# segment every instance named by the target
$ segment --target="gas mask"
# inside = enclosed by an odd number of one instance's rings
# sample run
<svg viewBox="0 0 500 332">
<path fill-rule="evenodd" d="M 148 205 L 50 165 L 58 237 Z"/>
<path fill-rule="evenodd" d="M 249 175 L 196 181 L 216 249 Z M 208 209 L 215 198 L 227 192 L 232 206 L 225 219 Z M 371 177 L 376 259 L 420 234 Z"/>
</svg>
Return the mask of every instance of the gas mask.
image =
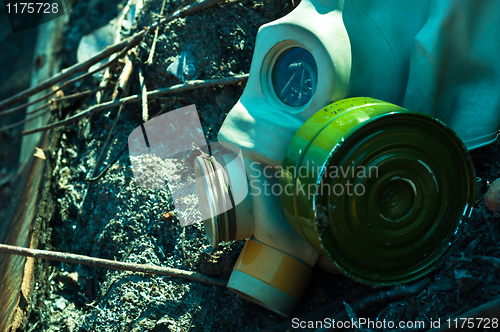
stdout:
<svg viewBox="0 0 500 332">
<path fill-rule="evenodd" d="M 221 241 L 247 240 L 230 278 L 228 288 L 245 298 L 286 317 L 299 301 L 316 264 L 331 272 L 342 273 L 360 282 L 376 286 L 397 284 L 412 281 L 429 273 L 449 250 L 451 237 L 462 217 L 471 215 L 475 197 L 475 172 L 468 150 L 490 143 L 496 138 L 500 122 L 500 64 L 495 60 L 500 51 L 500 39 L 487 36 L 500 36 L 500 26 L 496 25 L 500 2 L 474 3 L 466 1 L 350 1 L 302 0 L 298 7 L 285 17 L 261 27 L 258 33 L 248 82 L 240 99 L 225 119 L 218 136 L 219 144 L 195 159 L 196 188 L 207 238 L 215 249 Z"/>
</svg>

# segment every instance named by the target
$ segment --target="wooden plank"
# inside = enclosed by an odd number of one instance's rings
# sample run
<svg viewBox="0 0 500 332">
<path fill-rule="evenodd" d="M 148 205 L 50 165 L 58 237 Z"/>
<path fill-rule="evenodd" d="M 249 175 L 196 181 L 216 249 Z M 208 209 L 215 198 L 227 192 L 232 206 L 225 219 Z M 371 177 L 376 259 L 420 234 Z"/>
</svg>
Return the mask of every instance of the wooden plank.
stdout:
<svg viewBox="0 0 500 332">
<path fill-rule="evenodd" d="M 24 137 L 21 145 L 20 166 L 18 174 L 22 175 L 18 187 L 12 198 L 5 218 L 0 221 L 0 242 L 21 246 L 37 247 L 39 233 L 36 219 L 42 196 L 42 187 L 44 183 L 46 160 L 34 157 L 35 147 L 39 147 L 46 150 L 52 139 L 52 130 L 42 135 L 38 135 L 31 137 Z M 15 331 L 23 326 L 29 307 L 30 300 L 35 282 L 35 261 L 31 258 L 20 257 L 12 255 L 0 255 L 0 309 L 0 331 Z M 60 62 L 62 42 L 62 32 L 69 15 L 64 15 L 38 27 L 38 36 L 34 54 L 31 81 L 32 86 L 52 76 L 60 70 Z M 43 117 L 26 124 L 25 129 L 46 124 L 47 118 Z M 37 107 L 37 103 L 31 107 Z"/>
<path fill-rule="evenodd" d="M 44 166 L 47 161 L 33 157 L 26 166 L 24 173 L 17 189 L 9 205 L 6 217 L 0 225 L 0 242 L 21 246 L 30 246 L 32 241 L 31 236 L 31 232 L 40 198 L 40 187 L 42 183 Z M 0 255 L 0 299 L 0 331 L 8 331 L 15 320 L 18 327 L 24 317 L 22 313 L 26 310 L 31 292 L 29 285 L 29 280 L 32 276 L 33 259 L 26 259 L 22 257 L 11 255 Z M 45 135 L 44 145 L 47 146 L 47 139 L 49 135 Z M 26 276 L 27 280 L 23 280 Z"/>
</svg>

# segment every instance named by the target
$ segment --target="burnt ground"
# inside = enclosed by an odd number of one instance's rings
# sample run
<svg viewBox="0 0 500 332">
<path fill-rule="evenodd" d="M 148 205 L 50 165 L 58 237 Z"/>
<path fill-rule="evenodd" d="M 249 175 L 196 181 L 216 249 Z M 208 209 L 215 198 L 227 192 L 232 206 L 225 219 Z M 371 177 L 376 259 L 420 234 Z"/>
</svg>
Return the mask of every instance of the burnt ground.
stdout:
<svg viewBox="0 0 500 332">
<path fill-rule="evenodd" d="M 90 185 L 85 179 L 93 170 L 99 154 L 117 115 L 117 109 L 108 110 L 63 128 L 57 149 L 45 153 L 54 157 L 46 159 L 53 169 L 51 187 L 56 212 L 48 217 L 45 249 L 69 252 L 129 262 L 159 265 L 197 271 L 226 280 L 242 247 L 242 242 L 228 243 L 212 253 L 199 223 L 182 229 L 177 218 L 163 218 L 163 213 L 175 211 L 170 190 L 144 189 L 136 184 L 126 146 L 128 135 L 142 123 L 140 102 L 125 106 L 100 170 L 112 163 L 104 176 Z M 25 331 L 244 331 L 266 330 L 284 331 L 292 327 L 292 322 L 245 300 L 224 288 L 180 279 L 67 264 L 39 261 L 40 273 Z M 500 177 L 500 141 L 472 152 L 474 165 L 483 185 L 471 217 L 463 220 L 453 241 L 451 253 L 429 276 L 430 284 L 414 294 L 385 298 L 375 295 L 387 290 L 404 294 L 401 288 L 377 289 L 362 285 L 342 275 L 332 275 L 317 268 L 302 301 L 292 317 L 323 319 L 345 313 L 342 298 L 356 308 L 356 302 L 371 296 L 379 300 L 356 309 L 357 316 L 390 321 L 427 321 L 455 317 L 475 307 L 500 297 L 500 276 L 498 266 L 475 257 L 500 257 L 500 216 L 487 214 L 483 209 L 483 199 L 489 183 Z M 154 60 L 151 66 L 142 65 L 149 90 L 180 84 L 179 80 L 166 71 L 178 53 L 189 49 L 197 60 L 198 79 L 208 79 L 249 72 L 256 34 L 259 26 L 282 16 L 292 10 L 298 2 L 273 0 L 257 1 L 228 1 L 187 18 L 175 20 L 160 30 Z M 150 114 L 196 104 L 207 141 L 213 141 L 226 115 L 242 93 L 244 85 L 238 84 L 198 89 L 168 96 L 149 103 Z M 65 67 L 76 62 L 76 48 L 81 37 L 105 24 L 119 13 L 125 3 L 118 1 L 91 0 L 79 3 L 71 13 L 71 19 L 65 34 Z M 1 136 L 0 143 L 8 157 L 0 159 L 0 177 L 15 169 L 16 151 L 9 142 L 19 136 L 22 128 L 18 127 Z M 160 11 L 162 1 L 147 1 L 138 19 L 137 29 L 149 25 Z M 69 114 L 94 104 L 94 97 L 65 104 L 62 114 Z M 152 43 L 152 34 L 144 40 L 138 49 L 138 58 L 145 62 Z M 170 13 L 186 2 L 166 1 L 165 13 Z M 140 93 L 137 72 L 133 73 L 130 94 Z M 87 79 L 78 89 L 92 89 L 100 83 L 97 79 Z M 15 183 L 13 179 L 0 189 L 6 196 Z M 113 67 L 114 83 L 121 69 L 119 65 Z M 9 75 L 9 69 L 3 67 L 0 74 Z"/>
</svg>

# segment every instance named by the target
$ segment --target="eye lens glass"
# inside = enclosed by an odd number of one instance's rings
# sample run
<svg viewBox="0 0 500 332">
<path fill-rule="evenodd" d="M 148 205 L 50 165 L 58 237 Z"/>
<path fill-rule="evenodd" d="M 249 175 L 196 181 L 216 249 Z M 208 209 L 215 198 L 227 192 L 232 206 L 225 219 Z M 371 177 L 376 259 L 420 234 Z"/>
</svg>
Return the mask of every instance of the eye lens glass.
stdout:
<svg viewBox="0 0 500 332">
<path fill-rule="evenodd" d="M 315 93 L 317 82 L 317 68 L 315 60 L 310 52 L 300 47 L 296 47 L 288 50 L 279 58 L 273 72 L 273 82 L 276 93 L 282 102 L 291 107 L 301 107 L 307 104 L 311 99 Z"/>
</svg>

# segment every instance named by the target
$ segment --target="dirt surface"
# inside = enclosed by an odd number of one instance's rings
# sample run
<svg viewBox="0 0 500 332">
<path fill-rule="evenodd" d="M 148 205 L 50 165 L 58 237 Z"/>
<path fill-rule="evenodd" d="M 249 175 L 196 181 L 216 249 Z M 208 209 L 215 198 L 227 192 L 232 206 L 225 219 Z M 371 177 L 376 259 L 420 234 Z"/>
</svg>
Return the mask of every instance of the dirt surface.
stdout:
<svg viewBox="0 0 500 332">
<path fill-rule="evenodd" d="M 342 275 L 332 275 L 317 268 L 301 303 L 290 318 L 284 318 L 245 300 L 224 288 L 180 279 L 135 273 L 108 270 L 72 264 L 39 262 L 45 272 L 40 274 L 26 331 L 285 331 L 292 328 L 292 317 L 322 320 L 327 317 L 351 317 L 341 301 L 346 301 L 353 308 L 364 299 L 379 299 L 355 310 L 357 316 L 382 321 L 429 321 L 454 317 L 482 304 L 500 297 L 500 264 L 479 257 L 500 257 L 500 215 L 484 213 L 483 199 L 489 183 L 500 177 L 500 141 L 472 152 L 476 173 L 482 180 L 482 188 L 471 217 L 463 220 L 453 241 L 451 254 L 428 276 L 429 284 L 411 294 L 404 293 L 404 288 L 375 289 L 358 283 Z M 117 108 L 106 111 L 65 127 L 58 148 L 46 153 L 55 156 L 46 160 L 54 165 L 53 194 L 57 202 L 56 211 L 48 226 L 47 249 L 75 253 L 128 262 L 159 265 L 200 272 L 223 280 L 227 279 L 243 245 L 240 241 L 229 243 L 212 252 L 200 224 L 180 228 L 169 189 L 144 189 L 136 183 L 127 147 L 128 135 L 142 123 L 140 102 L 125 106 L 98 173 L 107 165 L 112 164 L 99 180 L 91 182 L 85 180 L 92 172 L 99 154 L 117 115 Z M 161 29 L 152 66 L 144 65 L 152 43 L 153 35 L 147 36 L 138 49 L 139 64 L 143 69 L 148 90 L 179 84 L 180 80 L 167 72 L 167 68 L 182 51 L 188 50 L 196 57 L 197 79 L 209 79 L 249 72 L 256 34 L 260 25 L 283 16 L 297 5 L 297 1 L 266 0 L 262 1 L 228 1 L 187 18 L 175 20 Z M 207 141 L 213 141 L 225 117 L 242 93 L 244 85 L 239 84 L 192 90 L 149 102 L 149 113 L 153 115 L 163 110 L 173 110 L 193 104 L 197 107 Z M 126 3 L 118 1 L 93 0 L 80 2 L 71 13 L 71 19 L 65 34 L 65 52 L 64 67 L 76 63 L 76 48 L 81 37 L 104 25 L 119 14 Z M 137 31 L 155 21 L 162 5 L 161 1 L 146 1 L 133 31 Z M 65 104 L 62 116 L 96 103 L 94 97 Z M 166 0 L 165 13 L 171 13 L 186 2 Z M 130 94 L 140 93 L 137 70 L 133 74 Z M 78 89 L 93 89 L 100 83 L 97 79 L 87 79 Z M 123 66 L 113 66 L 112 86 Z M 383 291 L 391 291 L 394 297 L 379 296 Z M 105 100 L 109 100 L 112 89 L 105 93 Z M 0 172 L 5 168 L 9 167 L 4 160 Z M 152 164 L 163 165 L 160 161 L 151 160 Z M 9 138 L 4 135 L 1 144 Z"/>
</svg>

